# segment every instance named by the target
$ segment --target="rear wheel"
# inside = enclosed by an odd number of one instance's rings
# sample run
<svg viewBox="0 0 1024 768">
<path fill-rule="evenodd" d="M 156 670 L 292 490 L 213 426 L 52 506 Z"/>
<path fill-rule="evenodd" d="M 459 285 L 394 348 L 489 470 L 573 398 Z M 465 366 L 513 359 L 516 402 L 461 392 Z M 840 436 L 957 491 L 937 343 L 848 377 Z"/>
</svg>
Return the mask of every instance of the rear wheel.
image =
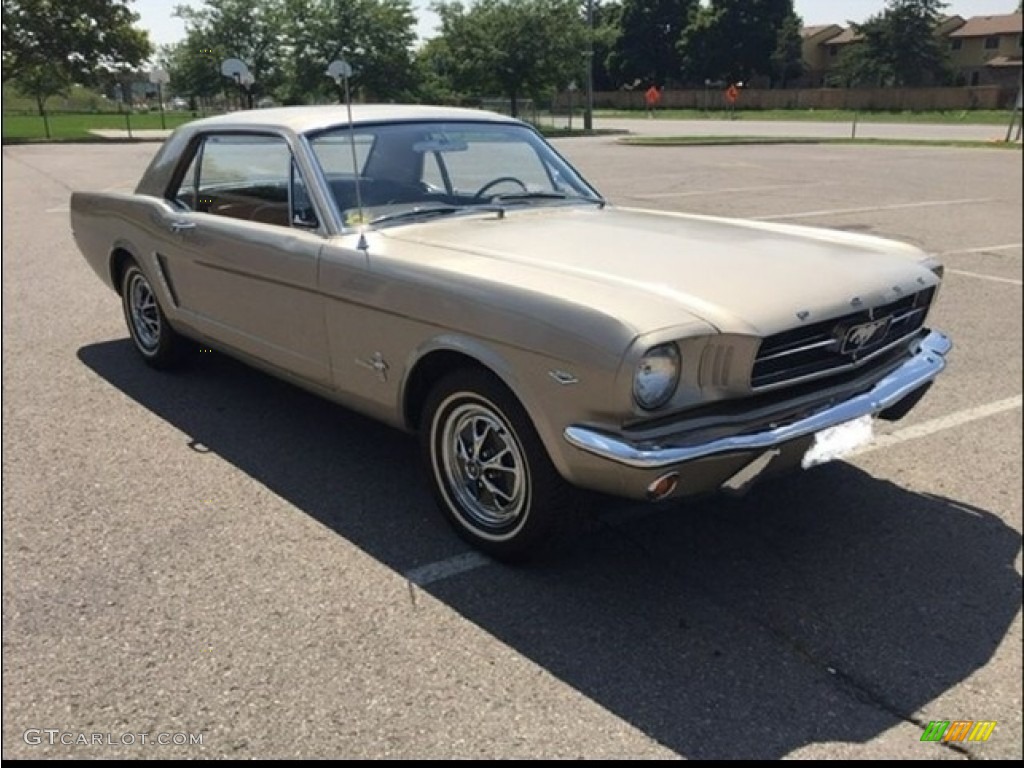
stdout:
<svg viewBox="0 0 1024 768">
<path fill-rule="evenodd" d="M 483 370 L 460 370 L 442 379 L 428 397 L 421 426 L 421 443 L 438 506 L 463 539 L 496 558 L 509 561 L 526 559 L 552 544 L 571 500 L 571 489 L 559 475 L 522 406 L 500 381 Z"/>
<path fill-rule="evenodd" d="M 155 292 L 148 278 L 135 261 L 129 261 L 123 272 L 121 282 L 122 305 L 127 325 L 134 345 L 146 363 L 155 368 L 164 369 L 172 367 L 180 361 L 185 341 L 171 328 L 160 306 Z"/>
</svg>

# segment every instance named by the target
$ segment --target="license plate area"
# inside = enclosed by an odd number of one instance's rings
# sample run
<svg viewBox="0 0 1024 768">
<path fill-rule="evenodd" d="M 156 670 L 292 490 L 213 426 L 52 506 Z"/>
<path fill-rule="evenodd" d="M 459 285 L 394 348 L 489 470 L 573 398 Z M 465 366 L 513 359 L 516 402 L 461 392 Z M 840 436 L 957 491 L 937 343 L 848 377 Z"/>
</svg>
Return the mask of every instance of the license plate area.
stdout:
<svg viewBox="0 0 1024 768">
<path fill-rule="evenodd" d="M 804 469 L 837 460 L 871 444 L 874 438 L 874 419 L 870 414 L 852 421 L 842 423 L 815 434 L 813 443 L 801 461 Z"/>
</svg>

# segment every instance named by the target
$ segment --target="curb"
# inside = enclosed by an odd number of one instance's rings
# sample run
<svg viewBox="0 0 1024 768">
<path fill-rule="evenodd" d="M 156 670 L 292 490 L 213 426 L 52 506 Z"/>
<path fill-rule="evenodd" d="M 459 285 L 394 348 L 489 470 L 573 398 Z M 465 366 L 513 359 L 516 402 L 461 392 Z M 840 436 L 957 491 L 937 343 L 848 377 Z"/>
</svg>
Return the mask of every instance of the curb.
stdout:
<svg viewBox="0 0 1024 768">
<path fill-rule="evenodd" d="M 64 139 L 58 138 L 45 139 L 41 138 L 3 137 L 0 142 L 3 146 L 14 145 L 47 145 L 56 144 L 60 145 L 71 144 L 127 144 L 162 143 L 165 139 L 159 138 L 115 138 L 93 137 L 76 137 Z"/>
<path fill-rule="evenodd" d="M 1019 149 L 1023 146 L 1020 141 L 991 140 L 987 141 L 974 140 L 910 139 L 820 137 L 739 137 L 724 136 L 720 137 L 627 137 L 618 139 L 616 143 L 626 146 L 655 148 L 676 147 L 800 145 L 826 145 L 911 147 L 934 148 L 938 147 L 968 149 Z"/>
</svg>

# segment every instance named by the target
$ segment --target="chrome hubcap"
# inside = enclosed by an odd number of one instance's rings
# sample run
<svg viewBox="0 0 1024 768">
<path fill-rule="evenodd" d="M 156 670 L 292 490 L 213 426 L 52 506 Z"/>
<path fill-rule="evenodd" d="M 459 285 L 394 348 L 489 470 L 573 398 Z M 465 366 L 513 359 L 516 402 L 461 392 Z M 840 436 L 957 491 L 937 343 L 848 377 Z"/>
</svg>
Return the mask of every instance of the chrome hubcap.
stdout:
<svg viewBox="0 0 1024 768">
<path fill-rule="evenodd" d="M 446 481 L 460 508 L 470 517 L 468 521 L 491 531 L 502 530 L 514 525 L 523 514 L 528 501 L 525 457 L 516 438 L 495 413 L 481 404 L 473 403 L 457 406 L 445 422 L 441 440 L 442 462 Z"/>
<path fill-rule="evenodd" d="M 140 274 L 134 274 L 129 283 L 129 306 L 133 327 L 137 341 L 146 351 L 152 351 L 159 345 L 161 326 L 159 311 L 154 293 L 145 277 Z"/>
</svg>

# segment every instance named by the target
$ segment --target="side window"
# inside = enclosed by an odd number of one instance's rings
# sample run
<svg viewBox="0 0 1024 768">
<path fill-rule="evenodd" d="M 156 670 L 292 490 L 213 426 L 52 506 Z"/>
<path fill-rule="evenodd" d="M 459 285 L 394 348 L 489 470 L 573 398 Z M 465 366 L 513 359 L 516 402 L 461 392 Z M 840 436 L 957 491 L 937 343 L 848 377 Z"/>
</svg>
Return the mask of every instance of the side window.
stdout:
<svg viewBox="0 0 1024 768">
<path fill-rule="evenodd" d="M 177 203 L 197 212 L 286 227 L 317 228 L 319 224 L 307 187 L 293 159 L 286 141 L 282 137 L 250 135 L 210 135 L 204 141 L 183 177 L 174 198 Z"/>
</svg>

